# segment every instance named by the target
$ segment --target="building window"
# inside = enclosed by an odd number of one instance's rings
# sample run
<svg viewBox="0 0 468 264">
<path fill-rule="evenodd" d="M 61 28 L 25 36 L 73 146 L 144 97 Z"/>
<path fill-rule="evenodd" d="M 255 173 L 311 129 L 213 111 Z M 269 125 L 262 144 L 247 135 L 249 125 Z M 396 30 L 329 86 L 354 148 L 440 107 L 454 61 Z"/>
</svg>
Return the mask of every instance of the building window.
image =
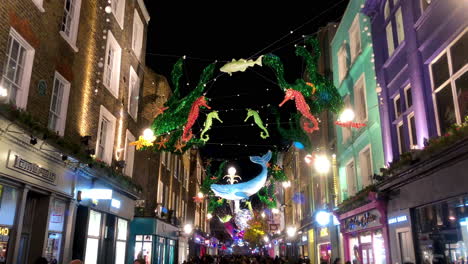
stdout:
<svg viewBox="0 0 468 264">
<path fill-rule="evenodd" d="M 348 198 L 354 195 L 357 191 L 356 180 L 355 173 L 355 169 L 354 160 L 352 160 L 346 165 L 345 170 L 346 176 L 347 188 Z"/>
<path fill-rule="evenodd" d="M 153 236 L 151 235 L 136 235 L 135 240 L 135 246 L 134 259 L 143 259 L 152 260 L 152 252 Z"/>
<path fill-rule="evenodd" d="M 135 151 L 135 147 L 131 145 L 130 144 L 130 143 L 135 141 L 136 140 L 134 135 L 128 130 L 126 132 L 125 151 L 125 167 L 124 172 L 127 176 L 132 177 L 133 173 L 134 155 Z"/>
<path fill-rule="evenodd" d="M 466 48 L 468 45 L 468 30 L 466 30 L 431 64 L 431 71 L 433 90 L 433 97 L 439 135 L 445 134 L 450 127 L 456 123 L 461 123 L 468 114 L 468 57 L 466 53 Z"/>
<path fill-rule="evenodd" d="M 411 86 L 408 85 L 405 89 L 404 91 L 405 95 L 405 97 L 406 109 L 410 109 L 408 108 L 412 107 L 412 99 Z"/>
<path fill-rule="evenodd" d="M 115 250 L 115 264 L 124 264 L 125 262 L 125 256 L 127 240 L 128 227 L 128 221 L 125 220 L 120 218 L 117 218 L 117 238 Z"/>
<path fill-rule="evenodd" d="M 410 113 L 412 114 L 409 114 L 407 118 L 408 118 L 409 137 L 410 141 L 410 148 L 412 149 L 417 148 L 418 144 L 417 141 L 417 137 L 415 121 L 414 113 Z"/>
<path fill-rule="evenodd" d="M 132 44 L 132 48 L 135 53 L 136 57 L 140 60 L 142 51 L 143 44 L 144 30 L 144 26 L 142 21 L 136 9 L 135 9 L 134 13 L 133 30 Z"/>
<path fill-rule="evenodd" d="M 84 262 L 88 264 L 98 264 L 98 258 L 99 246 L 101 230 L 102 218 L 102 214 L 94 210 L 90 210 L 89 213 L 88 228 L 86 245 L 85 260 Z"/>
<path fill-rule="evenodd" d="M 48 128 L 52 131 L 57 132 L 61 136 L 63 136 L 65 127 L 67 112 L 69 95 L 70 87 L 70 83 L 62 76 L 57 72 L 55 74 L 53 89 L 49 114 Z"/>
<path fill-rule="evenodd" d="M 139 78 L 137 74 L 134 70 L 133 67 L 130 67 L 129 88 L 128 109 L 128 111 L 131 117 L 137 122 L 138 106 L 139 98 L 140 82 Z"/>
<path fill-rule="evenodd" d="M 19 108 L 26 108 L 33 62 L 35 50 L 11 27 L 8 41 L 4 67 L 1 81 L 0 82 L 0 98 L 4 97 L 5 100 L 15 105 Z"/>
<path fill-rule="evenodd" d="M 394 103 L 394 107 L 395 119 L 397 119 L 401 116 L 402 112 L 401 107 L 401 102 L 400 95 L 398 94 L 394 97 L 393 101 Z"/>
<path fill-rule="evenodd" d="M 39 10 L 41 12 L 45 12 L 44 8 L 43 7 L 43 0 L 32 0 L 32 1 L 36 6 Z"/>
<path fill-rule="evenodd" d="M 339 50 L 338 53 L 338 64 L 339 70 L 338 68 L 339 74 L 339 82 L 341 83 L 343 79 L 344 79 L 346 75 L 348 70 L 347 61 L 347 55 L 346 46 L 344 43 Z"/>
<path fill-rule="evenodd" d="M 111 0 L 111 6 L 112 12 L 119 25 L 121 29 L 123 29 L 124 23 L 124 16 L 125 4 L 125 0 Z"/>
<path fill-rule="evenodd" d="M 351 63 L 353 63 L 357 56 L 361 51 L 361 42 L 360 31 L 359 14 L 357 14 L 350 28 L 349 33 L 350 43 L 350 47 Z"/>
<path fill-rule="evenodd" d="M 373 170 L 372 163 L 372 159 L 371 148 L 369 144 L 367 147 L 362 150 L 359 154 L 360 169 L 362 182 L 362 186 L 363 188 L 371 184 L 372 182 Z"/>
<path fill-rule="evenodd" d="M 386 26 L 386 34 L 388 53 L 388 57 L 391 57 L 396 47 L 397 47 L 402 43 L 405 38 L 402 12 L 400 3 L 399 1 L 395 1 L 388 0 L 385 5 L 384 9 L 384 13 Z"/>
<path fill-rule="evenodd" d="M 421 2 L 421 7 L 423 12 L 431 5 L 434 0 L 420 0 Z"/>
<path fill-rule="evenodd" d="M 81 5 L 81 0 L 64 0 L 64 13 L 62 21 L 61 29 L 60 34 L 71 46 L 75 51 L 79 51 L 76 47 L 76 43 L 78 30 L 80 11 Z"/>
<path fill-rule="evenodd" d="M 112 31 L 108 31 L 106 53 L 104 69 L 104 78 L 103 82 L 105 87 L 109 90 L 114 97 L 118 98 L 119 92 L 120 64 L 121 66 L 121 55 L 122 51 L 121 48 L 111 32 Z"/>
<path fill-rule="evenodd" d="M 365 81 L 364 74 L 363 74 L 356 83 L 354 87 L 354 107 L 356 114 L 356 118 L 357 122 L 361 122 L 362 123 L 366 122 L 368 117 L 367 110 L 366 94 Z"/>
<path fill-rule="evenodd" d="M 403 122 L 401 122 L 397 124 L 397 138 L 398 142 L 399 154 L 403 154 L 401 153 L 405 152 L 404 135 L 404 131 Z"/>
<path fill-rule="evenodd" d="M 49 225 L 48 229 L 49 229 L 48 237 L 45 252 L 45 256 L 49 261 L 51 263 L 61 263 L 61 242 L 63 237 L 62 232 L 63 234 L 63 228 L 65 220 L 66 204 L 65 202 L 55 199 L 50 210 Z"/>
<path fill-rule="evenodd" d="M 341 127 L 342 135 L 342 143 L 346 143 L 351 137 L 352 133 L 351 128 L 345 127 Z M 350 97 L 348 94 L 344 99 L 344 101 L 345 109 L 349 109 L 351 108 Z"/>
<path fill-rule="evenodd" d="M 100 110 L 97 144 L 96 145 L 96 157 L 102 161 L 110 165 L 112 160 L 112 156 L 114 140 L 116 123 L 116 119 L 105 107 L 101 105 Z"/>
</svg>

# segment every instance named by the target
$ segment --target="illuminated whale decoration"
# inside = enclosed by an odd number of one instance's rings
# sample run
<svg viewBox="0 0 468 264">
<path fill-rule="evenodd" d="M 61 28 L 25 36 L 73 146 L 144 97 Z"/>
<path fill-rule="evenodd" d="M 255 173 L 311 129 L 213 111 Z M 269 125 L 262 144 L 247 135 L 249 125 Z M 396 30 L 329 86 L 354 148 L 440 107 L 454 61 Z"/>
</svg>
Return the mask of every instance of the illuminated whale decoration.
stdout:
<svg viewBox="0 0 468 264">
<path fill-rule="evenodd" d="M 225 185 L 213 184 L 212 183 L 211 188 L 217 197 L 218 196 L 224 198 L 224 199 L 238 201 L 244 199 L 248 199 L 252 195 L 258 192 L 265 184 L 267 177 L 268 171 L 267 164 L 271 160 L 272 154 L 269 150 L 268 153 L 261 157 L 259 156 L 251 156 L 250 158 L 251 162 L 258 164 L 262 166 L 262 171 L 256 177 L 249 181 L 241 183 Z"/>
</svg>

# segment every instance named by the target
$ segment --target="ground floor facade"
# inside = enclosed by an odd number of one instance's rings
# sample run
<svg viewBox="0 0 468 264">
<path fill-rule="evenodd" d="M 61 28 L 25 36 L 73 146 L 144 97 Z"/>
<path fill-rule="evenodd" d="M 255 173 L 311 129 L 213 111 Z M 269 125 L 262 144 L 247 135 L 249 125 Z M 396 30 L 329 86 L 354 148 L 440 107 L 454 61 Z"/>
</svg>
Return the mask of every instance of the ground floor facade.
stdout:
<svg viewBox="0 0 468 264">
<path fill-rule="evenodd" d="M 0 118 L 0 264 L 13 263 L 21 264 L 32 263 L 43 256 L 51 263 L 66 263 L 75 258 L 91 263 L 125 263 L 121 255 L 125 256 L 126 252 L 122 243 L 126 243 L 128 236 L 128 223 L 133 217 L 135 196 L 125 192 L 113 184 L 102 180 L 97 170 L 83 169 L 77 166 L 79 162 L 69 157 L 64 160 L 61 152 L 39 139 L 34 139 L 20 128 L 5 120 Z M 123 251 L 119 250 L 108 251 L 113 247 L 123 248 Z"/>
</svg>

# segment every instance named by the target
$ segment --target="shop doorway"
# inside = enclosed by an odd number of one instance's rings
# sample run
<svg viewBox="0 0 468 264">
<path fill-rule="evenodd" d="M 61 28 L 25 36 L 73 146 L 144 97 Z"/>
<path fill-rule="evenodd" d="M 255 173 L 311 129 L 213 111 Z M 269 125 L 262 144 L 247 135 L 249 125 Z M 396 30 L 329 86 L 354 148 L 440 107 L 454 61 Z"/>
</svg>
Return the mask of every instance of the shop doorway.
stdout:
<svg viewBox="0 0 468 264">
<path fill-rule="evenodd" d="M 18 257 L 18 264 L 23 264 L 32 263 L 37 259 L 42 256 L 45 237 L 47 226 L 47 222 L 50 197 L 31 191 L 29 191 L 27 195 L 21 234 Z"/>
<path fill-rule="evenodd" d="M 361 250 L 362 260 L 362 264 L 374 264 L 374 256 L 372 244 L 368 243 L 369 244 L 363 244 L 361 245 L 362 249 Z"/>
</svg>

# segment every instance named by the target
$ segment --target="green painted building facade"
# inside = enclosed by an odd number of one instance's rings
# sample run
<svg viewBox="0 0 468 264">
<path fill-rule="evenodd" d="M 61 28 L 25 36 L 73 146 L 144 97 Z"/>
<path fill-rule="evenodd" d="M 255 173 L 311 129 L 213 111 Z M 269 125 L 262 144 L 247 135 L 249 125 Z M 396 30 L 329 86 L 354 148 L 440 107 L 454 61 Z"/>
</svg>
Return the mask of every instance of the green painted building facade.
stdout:
<svg viewBox="0 0 468 264">
<path fill-rule="evenodd" d="M 345 107 L 354 110 L 356 122 L 367 123 L 365 127 L 358 129 L 352 129 L 336 126 L 337 132 L 337 159 L 339 175 L 340 200 L 345 200 L 364 188 L 373 183 L 372 175 L 379 172 L 384 165 L 382 138 L 379 111 L 379 103 L 374 65 L 374 59 L 369 17 L 360 12 L 365 0 L 351 0 L 348 5 L 331 45 L 333 72 L 333 80 L 345 102 Z"/>
</svg>

